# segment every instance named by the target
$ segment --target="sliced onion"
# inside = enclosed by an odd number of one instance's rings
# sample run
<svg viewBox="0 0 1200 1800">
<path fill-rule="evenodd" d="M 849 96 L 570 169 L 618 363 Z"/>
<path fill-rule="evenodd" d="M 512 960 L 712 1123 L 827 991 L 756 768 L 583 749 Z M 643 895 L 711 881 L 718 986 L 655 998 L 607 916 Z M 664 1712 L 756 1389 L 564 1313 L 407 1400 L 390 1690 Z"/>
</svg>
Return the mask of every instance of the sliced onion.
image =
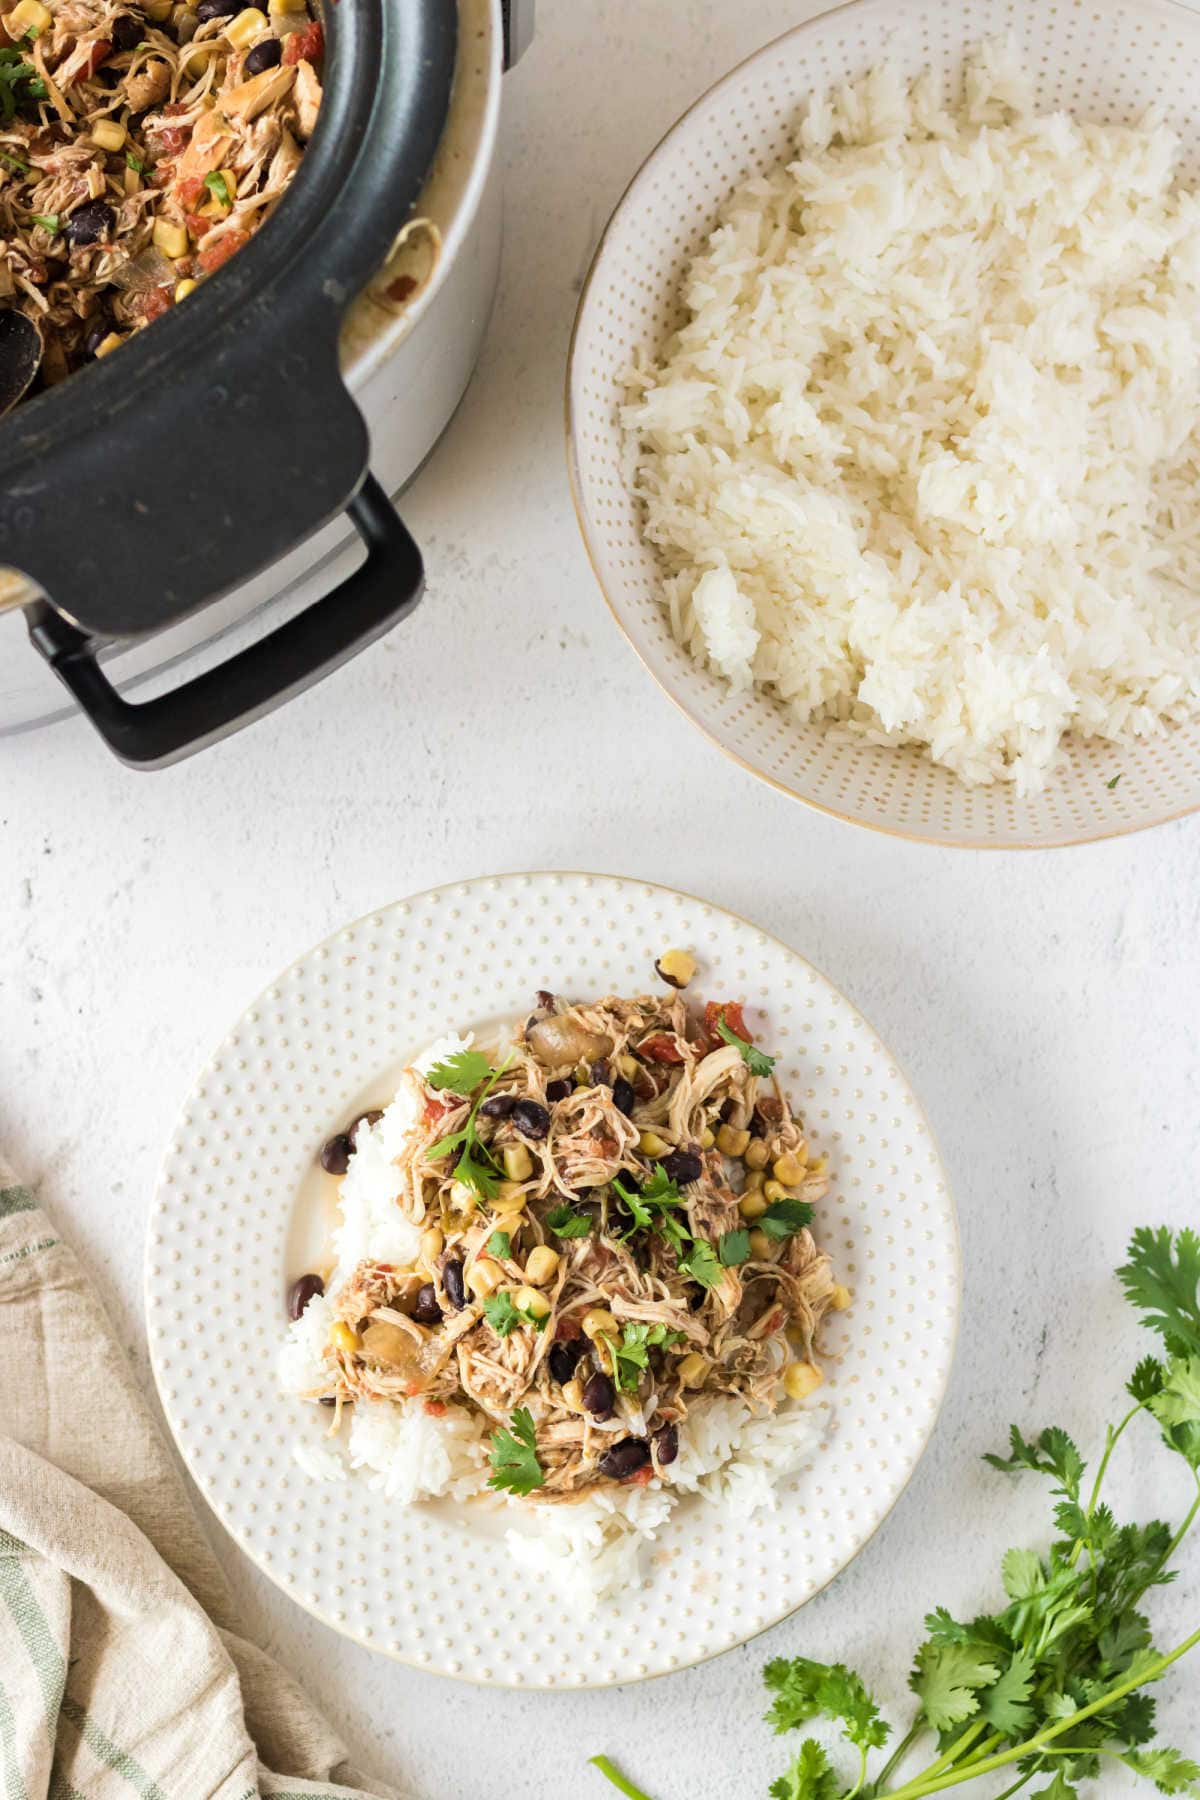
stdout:
<svg viewBox="0 0 1200 1800">
<path fill-rule="evenodd" d="M 146 292 L 157 287 L 173 285 L 175 277 L 174 264 L 153 246 L 148 246 L 139 255 L 116 268 L 108 277 L 111 284 L 126 291 L 136 293 Z"/>
</svg>

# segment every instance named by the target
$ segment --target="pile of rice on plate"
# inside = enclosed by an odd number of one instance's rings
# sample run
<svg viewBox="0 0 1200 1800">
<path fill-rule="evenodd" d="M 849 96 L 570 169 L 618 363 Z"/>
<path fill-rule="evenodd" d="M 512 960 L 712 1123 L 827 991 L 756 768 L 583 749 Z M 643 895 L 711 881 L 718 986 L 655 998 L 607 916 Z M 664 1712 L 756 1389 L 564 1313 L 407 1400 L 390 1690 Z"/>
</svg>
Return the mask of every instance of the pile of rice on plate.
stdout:
<svg viewBox="0 0 1200 1800">
<path fill-rule="evenodd" d="M 655 1413 L 647 1384 L 672 1392 L 665 1351 L 651 1353 L 648 1372 L 630 1395 L 618 1394 L 610 1429 L 616 1437 L 639 1426 L 649 1436 L 669 1420 L 670 1450 L 658 1454 L 665 1438 L 655 1437 L 655 1455 L 632 1481 L 597 1482 L 594 1456 L 562 1460 L 556 1471 L 545 1451 L 551 1485 L 532 1501 L 518 1493 L 489 1492 L 489 1464 L 494 1471 L 494 1432 L 512 1421 L 508 1403 L 482 1408 L 405 1394 L 398 1380 L 385 1397 L 369 1397 L 386 1375 L 334 1350 L 338 1322 L 379 1301 L 379 1270 L 386 1270 L 385 1315 L 395 1319 L 391 1304 L 411 1306 L 412 1295 L 392 1301 L 416 1269 L 424 1282 L 432 1268 L 422 1249 L 422 1234 L 436 1214 L 413 1221 L 413 1193 L 429 1193 L 429 1074 L 458 1066 L 456 1059 L 472 1051 L 472 1039 L 450 1035 L 431 1046 L 405 1070 L 398 1094 L 385 1110 L 353 1126 L 353 1147 L 338 1191 L 338 1222 L 333 1234 L 332 1267 L 321 1291 L 302 1301 L 300 1315 L 289 1327 L 278 1357 L 278 1380 L 284 1392 L 315 1405 L 325 1398 L 321 1419 L 331 1425 L 319 1438 L 310 1430 L 293 1444 L 295 1462 L 314 1480 L 343 1482 L 360 1470 L 390 1509 L 431 1500 L 468 1501 L 503 1511 L 514 1520 L 504 1539 L 513 1558 L 532 1573 L 550 1577 L 568 1597 L 587 1610 L 643 1574 L 642 1550 L 656 1538 L 680 1500 L 694 1495 L 709 1503 L 733 1505 L 739 1520 L 777 1505 L 776 1485 L 802 1468 L 824 1436 L 832 1413 L 827 1401 L 805 1397 L 787 1397 L 782 1379 L 786 1358 L 804 1352 L 790 1348 L 779 1320 L 762 1318 L 764 1332 L 777 1329 L 777 1338 L 752 1354 L 743 1346 L 731 1354 L 750 1400 L 733 1391 L 690 1396 L 691 1404 Z M 682 1066 L 669 1069 L 672 1081 L 695 1083 L 688 1096 L 692 1120 L 731 1111 L 722 1096 L 737 1091 L 755 1112 L 755 1129 L 763 1130 L 754 1100 L 762 1084 L 742 1066 L 738 1050 L 705 1038 L 703 1027 L 675 1001 L 600 1002 L 598 1006 L 633 1009 L 631 1030 L 649 1046 L 648 1055 L 673 1056 L 665 1037 L 646 1038 L 647 1020 L 665 1016 L 678 1034 Z M 847 1305 L 850 1295 L 835 1282 L 827 1261 L 804 1229 L 770 1246 L 780 1282 L 794 1288 L 809 1352 L 823 1312 Z M 705 1161 L 705 1183 L 679 1190 L 729 1210 L 724 1223 L 743 1227 L 738 1191 L 747 1177 L 716 1150 L 690 1146 L 676 1152 L 675 1168 L 685 1177 L 692 1171 L 679 1157 Z M 521 1330 L 497 1344 L 484 1322 L 478 1298 L 468 1291 L 464 1311 L 448 1309 L 444 1255 L 436 1268 L 436 1290 L 451 1329 L 475 1321 L 466 1341 L 482 1342 L 485 1356 L 501 1358 L 511 1344 L 536 1360 L 545 1351 L 533 1330 Z M 587 1120 L 591 1101 L 612 1115 L 614 1072 L 601 1062 L 587 1080 L 555 1081 L 526 1056 L 541 1094 L 552 1102 L 564 1087 L 573 1089 L 565 1105 Z M 542 1186 L 545 1199 L 561 1202 L 567 1138 L 551 1130 L 545 1149 L 545 1173 L 535 1170 L 529 1187 Z M 786 1145 L 806 1155 L 800 1130 L 783 1101 L 768 1095 L 759 1103 Z M 787 1204 L 810 1214 L 810 1202 L 825 1192 L 828 1182 L 822 1158 L 807 1167 L 804 1181 Z M 595 1207 L 592 1243 L 604 1244 L 614 1189 L 590 1189 L 577 1204 Z M 567 1238 L 558 1243 L 563 1257 L 558 1286 L 577 1294 L 579 1277 L 565 1272 L 587 1266 L 585 1247 Z M 727 1242 L 745 1261 L 744 1269 L 721 1269 L 720 1279 L 764 1277 L 741 1238 L 717 1237 L 723 1261 Z M 541 1395 L 529 1388 L 539 1430 L 561 1411 L 546 1402 L 560 1393 L 553 1377 L 543 1371 Z M 612 1155 L 643 1178 L 663 1164 L 651 1164 L 628 1139 Z M 495 1223 L 490 1209 L 503 1203 L 503 1192 L 497 1200 L 475 1202 L 479 1231 L 486 1239 Z M 664 1085 L 652 1061 L 639 1070 L 638 1085 L 644 1094 Z M 349 1379 L 352 1402 L 329 1412 L 330 1396 Z M 660 1268 L 676 1254 L 656 1238 L 649 1259 Z M 674 1216 L 696 1222 L 696 1201 L 677 1201 Z M 514 1042 L 523 1048 L 532 1020 L 514 1030 Z M 543 1209 L 527 1235 L 546 1236 Z M 742 1025 L 740 1008 L 721 1008 L 721 1016 Z M 478 1248 L 467 1252 L 467 1274 L 481 1253 Z M 439 1392 L 452 1392 L 453 1383 L 443 1371 Z M 530 1257 L 528 1248 L 517 1252 L 514 1228 L 512 1256 Z M 805 1363 L 815 1389 L 820 1371 Z M 544 1334 L 555 1349 L 563 1332 Z M 633 1105 L 616 1085 L 617 1104 Z M 706 1288 L 701 1299 L 707 1309 L 713 1292 Z M 437 1195 L 445 1220 L 447 1196 Z M 607 1366 L 588 1345 L 597 1367 Z M 530 1290 L 515 1289 L 518 1304 Z M 795 1318 L 787 1320 L 795 1344 Z"/>
<path fill-rule="evenodd" d="M 740 692 L 758 687 L 785 703 L 793 718 L 889 744 L 914 744 L 970 784 L 1010 781 L 1025 793 L 1042 788 L 1066 732 L 1112 740 L 1157 736 L 1200 711 L 1200 201 L 1175 181 L 1179 142 L 1155 112 L 1130 129 L 1035 113 L 1029 83 L 1008 46 L 986 44 L 967 65 L 962 103 L 949 108 L 930 75 L 907 85 L 890 66 L 811 101 L 798 128 L 794 160 L 735 192 L 683 281 L 687 319 L 660 354 L 633 370 L 624 420 L 631 483 L 665 571 L 665 602 L 675 638 Z"/>
</svg>

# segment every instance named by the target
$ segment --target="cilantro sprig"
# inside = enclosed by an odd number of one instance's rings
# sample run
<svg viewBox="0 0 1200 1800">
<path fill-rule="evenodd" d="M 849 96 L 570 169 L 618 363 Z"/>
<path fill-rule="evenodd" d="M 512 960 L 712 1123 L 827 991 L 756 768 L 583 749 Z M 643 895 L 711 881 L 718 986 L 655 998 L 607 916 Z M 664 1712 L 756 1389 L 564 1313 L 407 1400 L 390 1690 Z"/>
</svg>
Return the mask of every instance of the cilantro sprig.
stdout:
<svg viewBox="0 0 1200 1800">
<path fill-rule="evenodd" d="M 1013 1425 L 1006 1454 L 990 1453 L 985 1460 L 998 1471 L 1039 1476 L 1051 1483 L 1055 1537 L 1047 1549 L 1013 1547 L 1000 1562 L 1004 1601 L 997 1610 L 964 1623 L 940 1607 L 928 1614 L 908 1681 L 916 1703 L 911 1726 L 878 1772 L 868 1779 L 868 1756 L 884 1747 L 892 1731 L 860 1676 L 840 1663 L 825 1664 L 802 1657 L 774 1660 L 763 1673 L 773 1700 L 766 1718 L 778 1733 L 829 1720 L 858 1755 L 854 1779 L 844 1779 L 826 1747 L 810 1736 L 769 1791 L 773 1800 L 925 1800 L 971 1780 L 1015 1775 L 1004 1796 L 1037 1782 L 1031 1800 L 1078 1800 L 1078 1784 L 1117 1763 L 1169 1795 L 1200 1794 L 1200 1764 L 1180 1750 L 1155 1742 L 1155 1700 L 1146 1690 L 1200 1642 L 1197 1628 L 1166 1652 L 1158 1651 L 1142 1605 L 1150 1591 L 1174 1578 L 1169 1563 L 1200 1513 L 1200 1235 L 1142 1228 L 1134 1234 L 1120 1280 L 1146 1326 L 1162 1338 L 1166 1357 L 1147 1356 L 1126 1383 L 1132 1405 L 1107 1429 L 1101 1459 L 1089 1484 L 1086 1459 L 1068 1432 L 1053 1426 L 1029 1437 Z M 1145 1415 L 1190 1472 L 1196 1493 L 1182 1522 L 1175 1530 L 1161 1521 L 1119 1524 L 1101 1495 L 1114 1451 L 1130 1427 Z M 934 1735 L 938 1753 L 920 1773 L 893 1779 L 919 1740 Z M 630 1800 L 649 1800 L 605 1757 L 592 1762 Z"/>
<path fill-rule="evenodd" d="M 717 1252 L 707 1240 L 695 1236 L 687 1222 L 686 1205 L 678 1185 L 667 1173 L 662 1164 L 658 1164 L 638 1191 L 619 1175 L 614 1178 L 612 1185 L 633 1222 L 626 1236 L 637 1230 L 655 1231 L 673 1247 L 680 1272 L 707 1289 L 716 1285 L 722 1277 L 722 1267 Z"/>
<path fill-rule="evenodd" d="M 45 87 L 34 64 L 26 60 L 21 49 L 16 46 L 0 47 L 0 124 L 9 124 L 21 110 L 28 110 L 29 106 L 45 96 Z"/>
<path fill-rule="evenodd" d="M 608 1338 L 604 1340 L 610 1352 L 610 1363 L 618 1388 L 624 1391 L 636 1391 L 641 1374 L 649 1368 L 649 1350 L 658 1347 L 670 1347 L 685 1341 L 685 1334 L 659 1323 L 653 1324 L 626 1322 L 619 1339 Z"/>
<path fill-rule="evenodd" d="M 466 1097 L 493 1073 L 488 1057 L 477 1050 L 465 1048 L 436 1063 L 426 1072 L 424 1078 L 428 1086 L 437 1091 L 448 1091 Z"/>
<path fill-rule="evenodd" d="M 576 1210 L 565 1202 L 549 1210 L 545 1219 L 545 1224 L 561 1238 L 572 1239 L 587 1236 L 591 1230 L 593 1221 L 588 1215 Z"/>
<path fill-rule="evenodd" d="M 490 1464 L 492 1472 L 488 1484 L 490 1488 L 523 1496 L 543 1485 L 545 1476 L 536 1452 L 536 1434 L 531 1414 L 524 1408 L 517 1408 L 512 1415 L 509 1428 L 500 1428 L 491 1435 Z"/>
<path fill-rule="evenodd" d="M 483 1303 L 485 1316 L 499 1337 L 506 1338 L 515 1330 L 526 1325 L 540 1333 L 546 1327 L 548 1314 L 540 1316 L 516 1305 L 511 1293 L 506 1290 L 501 1290 L 486 1297 Z"/>
<path fill-rule="evenodd" d="M 716 1029 L 723 1040 L 738 1049 L 747 1067 L 752 1074 L 760 1078 L 766 1078 L 771 1075 L 777 1059 L 760 1050 L 737 1033 L 729 1026 L 723 1016 L 719 1016 L 716 1021 Z"/>
<path fill-rule="evenodd" d="M 502 1176 L 500 1168 L 476 1131 L 476 1121 L 482 1104 L 508 1066 L 511 1057 L 493 1071 L 482 1053 L 464 1050 L 433 1066 L 425 1075 L 427 1084 L 439 1090 L 448 1090 L 465 1098 L 482 1083 L 464 1126 L 436 1141 L 426 1152 L 430 1160 L 437 1161 L 458 1152 L 454 1168 L 455 1177 L 474 1191 L 479 1198 L 489 1200 L 495 1198 Z"/>
</svg>

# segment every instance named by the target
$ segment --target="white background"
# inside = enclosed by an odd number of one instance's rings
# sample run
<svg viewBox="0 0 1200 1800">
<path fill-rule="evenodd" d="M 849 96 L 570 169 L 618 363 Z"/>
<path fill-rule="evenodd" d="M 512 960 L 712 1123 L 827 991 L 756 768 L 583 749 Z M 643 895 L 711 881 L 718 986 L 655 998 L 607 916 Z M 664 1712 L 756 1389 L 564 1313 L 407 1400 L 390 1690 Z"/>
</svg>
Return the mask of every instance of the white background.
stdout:
<svg viewBox="0 0 1200 1800">
<path fill-rule="evenodd" d="M 254 1633 L 309 1686 L 366 1764 L 427 1800 L 605 1795 L 584 1759 L 607 1749 L 659 1800 L 757 1799 L 791 1752 L 761 1725 L 760 1667 L 768 1655 L 802 1652 L 861 1665 L 904 1718 L 905 1677 L 923 1613 L 937 1601 L 968 1612 L 997 1604 L 999 1554 L 1048 1521 L 1043 1494 L 990 1473 L 978 1460 L 1015 1418 L 1028 1428 L 1059 1420 L 1094 1445 L 1144 1344 L 1111 1276 L 1135 1223 L 1196 1221 L 1200 818 L 1095 849 L 994 857 L 903 844 L 822 818 L 759 785 L 705 744 L 659 695 L 609 621 L 580 548 L 567 490 L 561 428 L 564 355 L 581 276 L 607 214 L 645 154 L 687 103 L 745 53 L 818 8 L 795 0 L 542 0 L 536 44 L 506 85 L 507 242 L 501 298 L 474 388 L 404 509 L 428 559 L 429 593 L 414 619 L 354 665 L 251 731 L 164 775 L 127 774 L 75 723 L 0 744 L 0 1139 L 85 1257 L 146 1383 L 140 1272 L 145 1211 L 161 1149 L 195 1071 L 246 1004 L 293 957 L 340 924 L 403 893 L 483 872 L 556 866 L 635 874 L 705 895 L 790 940 L 857 1001 L 904 1063 L 941 1139 L 960 1206 L 967 1286 L 958 1359 L 941 1425 L 908 1494 L 849 1571 L 791 1622 L 700 1670 L 610 1693 L 544 1696 L 472 1689 L 412 1672 L 339 1639 L 275 1592 L 208 1520 Z M 1148 1432 L 1120 1466 L 1117 1493 L 1137 1514 L 1179 1510 L 1182 1490 Z M 1196 1551 L 1190 1577 L 1154 1604 L 1164 1644 L 1197 1621 Z M 1200 1672 L 1185 1665 L 1165 1717 L 1200 1740 Z M 192 1271 L 199 1306 L 210 1275 Z"/>
</svg>

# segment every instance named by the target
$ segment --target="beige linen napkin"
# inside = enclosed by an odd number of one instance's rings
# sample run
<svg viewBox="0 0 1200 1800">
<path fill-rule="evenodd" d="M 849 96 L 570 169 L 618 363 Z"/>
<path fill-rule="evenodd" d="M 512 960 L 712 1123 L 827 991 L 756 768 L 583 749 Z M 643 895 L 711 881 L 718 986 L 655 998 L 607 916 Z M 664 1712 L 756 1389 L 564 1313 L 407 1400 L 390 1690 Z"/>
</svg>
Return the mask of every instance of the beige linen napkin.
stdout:
<svg viewBox="0 0 1200 1800">
<path fill-rule="evenodd" d="M 344 1746 L 281 1667 L 235 1634 L 231 1596 L 165 1444 L 76 1257 L 0 1159 L 0 1792 L 9 1800 L 277 1800 L 311 1795 L 364 1800 L 364 1778 L 348 1764 Z"/>
</svg>

